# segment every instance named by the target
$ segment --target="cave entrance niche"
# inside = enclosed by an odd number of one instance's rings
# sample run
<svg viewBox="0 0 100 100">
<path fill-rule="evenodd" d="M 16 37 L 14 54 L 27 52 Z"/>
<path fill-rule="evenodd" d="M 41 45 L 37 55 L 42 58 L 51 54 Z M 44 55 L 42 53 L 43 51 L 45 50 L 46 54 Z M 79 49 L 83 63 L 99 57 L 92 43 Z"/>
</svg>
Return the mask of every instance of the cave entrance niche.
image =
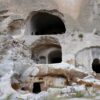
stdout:
<svg viewBox="0 0 100 100">
<path fill-rule="evenodd" d="M 65 25 L 62 19 L 57 15 L 51 14 L 53 13 L 50 13 L 54 11 L 36 11 L 31 17 L 30 24 L 31 22 L 31 35 L 50 35 L 61 34 L 65 33 L 66 30 Z"/>
<path fill-rule="evenodd" d="M 37 82 L 33 84 L 33 88 L 32 92 L 37 94 L 38 93 L 42 92 L 41 91 L 41 84 Z"/>
<path fill-rule="evenodd" d="M 99 69 L 100 65 L 100 60 L 98 58 L 94 58 L 96 59 L 93 59 L 92 66 L 93 71 L 97 72 L 95 73 L 100 73 L 100 67 Z"/>
<path fill-rule="evenodd" d="M 57 63 L 61 63 L 62 59 L 62 50 L 60 44 L 57 39 L 52 37 L 46 37 L 48 36 L 44 37 L 43 37 L 38 40 L 32 44 L 32 49 L 31 50 L 32 52 L 32 56 L 31 57 L 35 63 L 40 64 L 50 64 Z"/>
<path fill-rule="evenodd" d="M 84 68 L 88 71 L 92 71 L 92 64 L 95 58 L 100 59 L 100 47 L 98 46 L 94 46 L 96 47 L 91 47 L 85 48 L 79 51 L 75 56 L 75 61 L 76 67 L 82 66 Z"/>
</svg>

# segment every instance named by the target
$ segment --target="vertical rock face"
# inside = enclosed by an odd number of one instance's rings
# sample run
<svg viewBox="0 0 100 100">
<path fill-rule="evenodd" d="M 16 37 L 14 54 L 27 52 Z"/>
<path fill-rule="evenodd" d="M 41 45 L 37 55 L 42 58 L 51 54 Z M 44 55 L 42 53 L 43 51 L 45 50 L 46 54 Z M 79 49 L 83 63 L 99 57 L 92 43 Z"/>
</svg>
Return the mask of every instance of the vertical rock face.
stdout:
<svg viewBox="0 0 100 100">
<path fill-rule="evenodd" d="M 58 5 L 59 10 L 60 10 L 65 13 L 66 13 L 72 17 L 72 18 L 77 19 L 77 17 L 78 17 L 80 13 L 81 7 L 83 4 L 83 2 L 86 2 L 83 0 L 55 0 Z"/>
<path fill-rule="evenodd" d="M 84 30 L 86 33 L 86 31 L 89 32 L 93 31 L 93 29 L 95 29 L 99 30 L 100 16 L 100 12 L 99 8 L 100 10 L 99 0 L 94 0 L 96 1 L 92 0 L 88 0 L 87 4 L 84 4 L 86 5 L 82 8 L 84 9 L 81 9 L 81 12 L 78 20 L 80 24 L 80 25 L 83 29 L 81 30 Z"/>
<path fill-rule="evenodd" d="M 51 1 L 46 0 L 42 0 L 42 3 L 41 0 L 27 0 L 29 1 L 25 0 L 6 0 L 8 1 L 4 0 L 0 0 L 0 8 L 1 12 L 3 10 L 9 10 L 9 11 L 6 15 L 7 18 L 4 17 L 6 16 L 4 16 L 1 18 L 8 19 L 9 16 L 8 15 L 10 15 L 10 19 L 6 21 L 6 23 L 13 19 L 26 19 L 30 12 L 35 11 L 42 10 L 46 9 L 44 10 L 51 10 L 56 9 L 60 12 L 63 13 L 66 24 L 68 23 L 69 27 L 70 29 L 70 27 L 75 30 L 79 30 L 87 32 L 89 32 L 93 31 L 94 28 L 98 30 L 99 30 L 100 16 L 100 1 L 98 0 L 85 0 L 87 1 L 81 0 L 49 0 Z M 12 18 L 11 16 L 12 14 Z"/>
<path fill-rule="evenodd" d="M 56 8 L 56 5 L 53 0 L 47 1 L 49 0 L 42 0 L 42 3 L 41 0 L 36 1 L 38 0 L 27 0 L 29 1 L 25 0 L 16 0 L 18 1 L 14 0 L 6 0 L 8 1 L 4 0 L 0 0 L 0 4 L 3 11 L 3 9 L 8 9 L 13 12 L 18 12 L 15 14 L 19 14 L 20 13 L 22 15 L 27 14 L 32 11 L 36 10 L 45 9 L 52 9 Z"/>
<path fill-rule="evenodd" d="M 93 31 L 94 28 L 98 30 L 99 30 L 99 26 L 98 28 L 100 21 L 100 1 L 98 0 L 85 0 L 87 1 L 81 0 L 65 0 L 59 1 L 61 0 L 55 0 L 58 6 L 58 9 L 65 14 L 69 15 L 71 17 L 75 20 L 76 20 L 76 22 L 79 30 L 80 28 L 82 31 L 89 32 Z"/>
</svg>

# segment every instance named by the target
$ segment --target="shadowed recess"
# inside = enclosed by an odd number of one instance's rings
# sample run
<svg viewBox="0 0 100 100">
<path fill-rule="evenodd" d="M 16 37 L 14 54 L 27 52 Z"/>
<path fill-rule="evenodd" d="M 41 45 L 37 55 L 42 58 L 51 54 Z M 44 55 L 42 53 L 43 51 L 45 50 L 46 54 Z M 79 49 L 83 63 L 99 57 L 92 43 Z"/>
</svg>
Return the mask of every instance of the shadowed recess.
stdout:
<svg viewBox="0 0 100 100">
<path fill-rule="evenodd" d="M 96 73 L 100 73 L 100 62 L 98 58 L 95 58 L 93 61 L 92 66 L 92 70 L 96 72 Z"/>
<path fill-rule="evenodd" d="M 57 50 L 50 52 L 50 54 L 48 55 L 48 59 L 49 61 L 47 62 L 52 63 L 61 63 L 62 59 L 62 55 L 61 50 Z"/>
<path fill-rule="evenodd" d="M 32 92 L 35 93 L 40 93 L 41 92 L 41 88 L 40 83 L 35 83 L 33 84 L 33 88 Z"/>
<path fill-rule="evenodd" d="M 31 20 L 31 25 L 34 30 L 35 30 L 35 35 L 49 35 L 52 34 L 50 35 L 55 34 L 61 34 L 65 33 L 66 29 L 63 21 L 57 16 L 44 12 L 39 12 L 33 16 Z M 32 32 L 31 34 L 33 35 L 34 33 Z"/>
</svg>

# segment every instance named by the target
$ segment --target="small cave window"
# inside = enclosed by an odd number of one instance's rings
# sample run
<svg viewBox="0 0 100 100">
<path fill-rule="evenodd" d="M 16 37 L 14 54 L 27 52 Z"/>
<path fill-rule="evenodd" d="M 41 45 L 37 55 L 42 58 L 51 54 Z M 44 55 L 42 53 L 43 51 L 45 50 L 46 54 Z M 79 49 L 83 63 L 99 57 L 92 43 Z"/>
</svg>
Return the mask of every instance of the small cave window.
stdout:
<svg viewBox="0 0 100 100">
<path fill-rule="evenodd" d="M 66 30 L 65 25 L 61 18 L 55 15 L 49 14 L 51 13 L 43 12 L 39 12 L 33 16 L 31 20 L 31 24 L 32 30 L 31 35 L 35 34 L 36 35 L 50 35 L 57 34 L 61 34 L 65 33 Z"/>
<path fill-rule="evenodd" d="M 50 64 L 53 63 L 61 63 L 62 59 L 62 55 L 61 50 L 55 50 L 57 51 L 53 51 L 49 53 L 48 57 L 48 61 Z"/>
<path fill-rule="evenodd" d="M 41 62 L 38 62 L 42 64 L 46 63 L 46 57 L 44 56 L 40 56 L 39 61 Z"/>
<path fill-rule="evenodd" d="M 41 91 L 41 87 L 40 83 L 37 82 L 33 84 L 33 88 L 32 92 L 37 94 L 38 93 L 42 92 Z"/>
<path fill-rule="evenodd" d="M 100 60 L 97 58 L 95 58 L 92 63 L 92 70 L 97 73 L 100 73 Z"/>
</svg>

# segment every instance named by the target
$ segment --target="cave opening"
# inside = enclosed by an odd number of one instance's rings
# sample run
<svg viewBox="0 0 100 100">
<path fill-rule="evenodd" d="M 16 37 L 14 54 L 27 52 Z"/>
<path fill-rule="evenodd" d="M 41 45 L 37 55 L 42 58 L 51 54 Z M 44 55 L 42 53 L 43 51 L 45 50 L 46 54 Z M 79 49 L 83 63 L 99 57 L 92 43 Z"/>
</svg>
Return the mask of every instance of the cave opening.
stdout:
<svg viewBox="0 0 100 100">
<path fill-rule="evenodd" d="M 32 92 L 37 94 L 38 93 L 42 92 L 41 91 L 41 87 L 40 83 L 37 82 L 33 84 L 33 88 Z"/>
<path fill-rule="evenodd" d="M 97 73 L 100 73 L 100 62 L 98 58 L 95 58 L 92 63 L 92 70 Z"/>
<path fill-rule="evenodd" d="M 37 13 L 33 16 L 31 20 L 31 24 L 32 30 L 31 35 L 50 35 L 57 34 L 61 34 L 65 33 L 66 30 L 65 25 L 61 18 L 55 15 L 45 12 L 39 12 Z"/>
<path fill-rule="evenodd" d="M 41 64 L 47 63 L 46 62 L 46 57 L 44 56 L 40 56 L 40 58 L 39 59 Z"/>
<path fill-rule="evenodd" d="M 50 64 L 55 63 L 61 63 L 62 59 L 62 55 L 61 50 L 55 50 L 57 51 L 53 51 L 49 53 L 48 58 L 49 61 L 48 61 Z"/>
<path fill-rule="evenodd" d="M 62 60 L 62 49 L 60 44 L 57 38 L 52 37 L 48 36 L 50 37 L 47 36 L 45 36 L 37 40 L 32 44 L 31 51 L 31 58 L 35 63 L 40 64 L 45 64 L 60 63 Z"/>
</svg>

